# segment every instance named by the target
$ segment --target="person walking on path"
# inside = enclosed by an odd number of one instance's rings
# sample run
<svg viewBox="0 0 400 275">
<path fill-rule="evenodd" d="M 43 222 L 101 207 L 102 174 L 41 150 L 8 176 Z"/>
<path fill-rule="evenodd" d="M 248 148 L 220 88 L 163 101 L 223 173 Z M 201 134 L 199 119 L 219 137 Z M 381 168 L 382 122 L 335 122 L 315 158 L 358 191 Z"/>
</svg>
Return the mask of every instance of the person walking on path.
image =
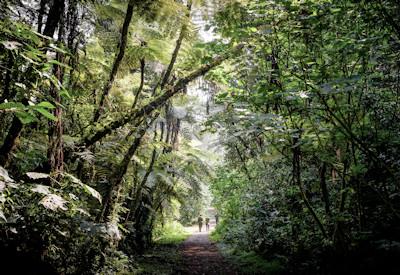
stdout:
<svg viewBox="0 0 400 275">
<path fill-rule="evenodd" d="M 206 227 L 206 231 L 209 231 L 210 227 L 209 222 L 210 222 L 210 218 L 208 217 L 206 217 L 205 220 Z"/>
<path fill-rule="evenodd" d="M 215 214 L 215 218 L 216 226 L 218 224 L 219 220 L 219 215 L 217 214 Z"/>
<path fill-rule="evenodd" d="M 199 231 L 200 232 L 201 232 L 203 223 L 203 219 L 201 215 L 200 215 L 198 219 Z"/>
</svg>

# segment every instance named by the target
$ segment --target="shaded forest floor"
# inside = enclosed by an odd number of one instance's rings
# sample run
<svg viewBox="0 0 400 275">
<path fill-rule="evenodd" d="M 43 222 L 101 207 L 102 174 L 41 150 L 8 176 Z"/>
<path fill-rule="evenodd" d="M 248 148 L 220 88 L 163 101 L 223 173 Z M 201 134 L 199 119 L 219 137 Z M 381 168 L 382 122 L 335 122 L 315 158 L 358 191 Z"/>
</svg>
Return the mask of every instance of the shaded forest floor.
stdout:
<svg viewBox="0 0 400 275">
<path fill-rule="evenodd" d="M 197 232 L 197 228 L 193 227 L 187 229 L 191 234 L 186 240 L 180 243 L 173 241 L 169 243 L 164 242 L 160 243 L 156 242 L 155 246 L 142 255 L 139 260 L 139 274 L 219 274 L 235 275 L 238 274 L 224 258 L 215 244 L 210 241 L 209 236 L 209 232 Z"/>
<path fill-rule="evenodd" d="M 138 274 L 191 274 L 195 275 L 202 274 L 209 274 L 214 275 L 224 274 L 228 275 L 251 274 L 266 274 L 275 275 L 282 274 L 283 269 L 278 262 L 269 262 L 252 252 L 237 251 L 228 246 L 221 243 L 217 244 L 210 239 L 210 234 L 215 227 L 212 223 L 210 232 L 198 232 L 198 226 L 187 228 L 188 234 L 185 236 L 177 236 L 159 241 L 156 241 L 154 246 L 141 256 L 138 261 Z"/>
</svg>

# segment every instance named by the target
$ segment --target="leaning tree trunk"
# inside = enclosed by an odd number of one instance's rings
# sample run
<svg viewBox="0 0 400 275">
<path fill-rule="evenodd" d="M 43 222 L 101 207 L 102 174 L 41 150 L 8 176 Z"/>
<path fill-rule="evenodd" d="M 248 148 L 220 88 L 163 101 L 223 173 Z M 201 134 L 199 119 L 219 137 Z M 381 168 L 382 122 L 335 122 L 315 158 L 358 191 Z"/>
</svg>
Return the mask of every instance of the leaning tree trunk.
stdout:
<svg viewBox="0 0 400 275">
<path fill-rule="evenodd" d="M 317 224 L 324 238 L 327 239 L 328 237 L 327 233 L 322 222 L 316 213 L 306 195 L 303 184 L 301 178 L 301 155 L 300 142 L 300 138 L 294 137 L 293 140 L 292 150 L 293 154 L 292 165 L 294 166 L 292 167 L 293 179 L 294 183 L 298 186 L 300 193 L 302 199 L 304 203 L 314 220 Z"/>
<path fill-rule="evenodd" d="M 157 156 L 157 152 L 156 148 L 154 148 L 151 157 L 150 162 L 145 174 L 135 190 L 134 194 L 132 194 L 133 199 L 131 203 L 128 208 L 129 208 L 128 212 L 126 216 L 125 221 L 126 223 L 129 219 L 132 212 L 136 217 L 136 213 L 139 208 L 140 203 L 142 198 L 143 189 L 147 182 L 148 178 L 153 170 L 154 165 L 156 161 Z M 160 132 L 161 130 L 159 142 L 163 141 L 164 131 L 164 123 L 160 121 Z M 155 127 L 154 137 L 153 138 L 153 142 L 156 142 L 157 136 L 157 127 Z"/>
<path fill-rule="evenodd" d="M 103 203 L 103 208 L 100 214 L 97 219 L 99 222 L 103 222 L 107 220 L 112 220 L 112 217 L 115 211 L 115 208 L 118 202 L 118 198 L 122 185 L 123 178 L 127 172 L 131 159 L 140 145 L 143 137 L 145 134 L 148 128 L 157 116 L 152 119 L 152 120 L 149 124 L 143 125 L 139 130 L 132 144 L 124 156 L 123 160 L 120 163 L 114 172 L 111 178 L 111 183 L 104 198 Z"/>
<path fill-rule="evenodd" d="M 89 147 L 117 129 L 131 122 L 139 119 L 151 114 L 155 110 L 162 106 L 172 97 L 185 89 L 188 84 L 195 79 L 206 74 L 209 71 L 222 63 L 236 53 L 243 49 L 244 44 L 239 44 L 230 52 L 218 56 L 211 60 L 208 64 L 204 65 L 185 77 L 179 79 L 173 87 L 166 88 L 164 93 L 142 107 L 136 111 L 133 111 L 122 117 L 108 124 L 101 129 L 96 131 L 95 133 L 84 137 L 77 145 L 77 147 Z"/>
</svg>

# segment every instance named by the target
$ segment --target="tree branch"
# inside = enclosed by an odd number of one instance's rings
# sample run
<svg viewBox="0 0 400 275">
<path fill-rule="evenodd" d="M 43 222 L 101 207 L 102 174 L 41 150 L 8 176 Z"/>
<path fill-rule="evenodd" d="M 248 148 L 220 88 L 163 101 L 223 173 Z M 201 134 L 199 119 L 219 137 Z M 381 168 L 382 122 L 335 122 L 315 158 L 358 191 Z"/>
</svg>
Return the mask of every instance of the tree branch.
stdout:
<svg viewBox="0 0 400 275">
<path fill-rule="evenodd" d="M 204 65 L 198 69 L 187 76 L 180 79 L 174 86 L 167 89 L 164 93 L 153 100 L 138 110 L 129 113 L 123 117 L 112 122 L 107 125 L 103 128 L 94 133 L 93 135 L 84 137 L 78 146 L 83 147 L 88 147 L 99 141 L 106 136 L 115 130 L 137 119 L 150 114 L 156 109 L 160 107 L 169 99 L 184 89 L 188 83 L 201 76 L 206 74 L 209 71 L 219 65 L 224 61 L 231 57 L 235 53 L 239 52 L 244 46 L 243 44 L 239 44 L 232 51 L 216 57 L 208 64 Z"/>
</svg>

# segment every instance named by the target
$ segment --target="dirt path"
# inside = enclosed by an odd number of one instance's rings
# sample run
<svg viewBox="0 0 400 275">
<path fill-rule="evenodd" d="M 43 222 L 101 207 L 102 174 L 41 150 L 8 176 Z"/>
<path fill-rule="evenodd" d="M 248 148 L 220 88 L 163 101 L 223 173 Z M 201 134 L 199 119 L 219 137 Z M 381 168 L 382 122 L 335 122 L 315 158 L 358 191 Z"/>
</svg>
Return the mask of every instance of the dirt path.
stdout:
<svg viewBox="0 0 400 275">
<path fill-rule="evenodd" d="M 195 232 L 181 245 L 181 249 L 183 257 L 183 267 L 182 274 L 191 274 L 196 275 L 201 274 L 207 275 L 211 274 L 226 275 L 238 275 L 232 268 L 224 259 L 217 249 L 216 245 L 210 242 L 208 232 Z"/>
</svg>

